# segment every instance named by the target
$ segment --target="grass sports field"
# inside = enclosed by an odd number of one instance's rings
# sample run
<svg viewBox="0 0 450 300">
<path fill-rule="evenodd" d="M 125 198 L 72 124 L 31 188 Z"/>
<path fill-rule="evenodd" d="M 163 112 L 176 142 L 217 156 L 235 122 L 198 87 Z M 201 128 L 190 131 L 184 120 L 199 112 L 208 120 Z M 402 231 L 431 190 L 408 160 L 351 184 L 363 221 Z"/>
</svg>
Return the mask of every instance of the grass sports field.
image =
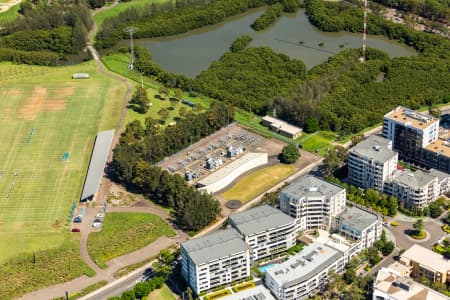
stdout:
<svg viewBox="0 0 450 300">
<path fill-rule="evenodd" d="M 115 80 L 100 74 L 94 61 L 74 66 L 53 68 L 30 66 L 17 66 L 9 64 L 0 64 L 0 135 L 2 139 L 0 146 L 0 262 L 19 253 L 59 247 L 68 234 L 64 226 L 67 221 L 72 202 L 78 202 L 95 136 L 98 131 L 116 128 L 120 117 L 120 112 L 126 91 L 126 87 Z M 87 72 L 91 74 L 91 79 L 83 80 L 72 80 L 71 75 L 75 72 Z M 62 158 L 65 152 L 69 152 L 69 159 L 63 162 Z"/>
<path fill-rule="evenodd" d="M 221 195 L 227 200 L 239 200 L 243 203 L 247 202 L 270 188 L 294 173 L 296 169 L 293 165 L 277 164 L 278 165 L 271 166 L 261 169 L 260 169 L 245 176 L 229 190 Z"/>
</svg>

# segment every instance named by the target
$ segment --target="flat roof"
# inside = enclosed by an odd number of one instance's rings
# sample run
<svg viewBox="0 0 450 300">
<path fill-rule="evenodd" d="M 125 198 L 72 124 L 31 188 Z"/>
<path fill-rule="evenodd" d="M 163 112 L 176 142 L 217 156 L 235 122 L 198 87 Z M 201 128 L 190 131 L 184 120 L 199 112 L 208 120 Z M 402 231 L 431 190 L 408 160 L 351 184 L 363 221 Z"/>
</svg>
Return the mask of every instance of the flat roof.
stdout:
<svg viewBox="0 0 450 300">
<path fill-rule="evenodd" d="M 324 270 L 339 259 L 343 257 L 343 253 L 326 245 L 316 242 L 304 247 L 301 252 L 291 257 L 286 261 L 271 268 L 266 270 L 266 273 L 270 275 L 277 283 L 285 288 L 291 287 L 303 282 L 311 278 Z"/>
<path fill-rule="evenodd" d="M 439 120 L 430 115 L 422 113 L 400 106 L 383 116 L 386 118 L 393 120 L 398 123 L 400 123 L 406 126 L 409 126 L 420 129 L 424 129 L 437 122 L 439 122 Z"/>
<path fill-rule="evenodd" d="M 201 264 L 245 251 L 249 248 L 247 245 L 240 237 L 237 231 L 233 228 L 229 229 L 219 230 L 213 233 L 200 237 L 191 239 L 182 243 L 181 246 L 185 249 L 189 256 L 195 264 Z"/>
<path fill-rule="evenodd" d="M 351 241 L 346 239 L 338 234 L 331 234 L 327 231 L 319 229 L 318 231 L 319 235 L 319 236 L 314 239 L 314 241 L 324 244 L 340 251 L 344 253 L 348 251 L 352 246 L 355 243 Z"/>
<path fill-rule="evenodd" d="M 96 137 L 95 142 L 88 169 L 82 193 L 80 200 L 82 201 L 94 195 L 97 191 L 99 187 L 103 174 L 110 150 L 114 136 L 115 130 L 109 130 L 107 131 L 99 132 Z"/>
<path fill-rule="evenodd" d="M 434 169 L 430 169 L 429 172 L 429 174 L 433 176 L 438 178 L 440 183 L 442 180 L 446 180 L 450 178 L 450 174 Z"/>
<path fill-rule="evenodd" d="M 235 225 L 237 230 L 245 235 L 249 235 L 266 231 L 267 230 L 294 223 L 295 221 L 293 218 L 287 215 L 280 210 L 268 205 L 263 205 L 241 212 L 232 214 L 228 217 Z"/>
<path fill-rule="evenodd" d="M 401 255 L 401 258 L 405 258 L 414 261 L 427 268 L 436 271 L 443 273 L 447 273 L 450 269 L 450 260 L 446 259 L 440 254 L 433 252 L 433 251 L 416 244 L 413 245 Z"/>
<path fill-rule="evenodd" d="M 377 221 L 380 218 L 376 214 L 369 212 L 355 206 L 351 207 L 348 207 L 342 212 L 338 215 L 341 224 L 346 226 L 357 230 L 362 231 Z"/>
<path fill-rule="evenodd" d="M 222 298 L 222 297 L 219 299 L 224 300 L 275 300 L 275 299 L 267 288 L 263 285 L 257 285 L 256 287 L 244 290 Z"/>
<path fill-rule="evenodd" d="M 372 135 L 366 139 L 350 149 L 350 152 L 373 160 L 378 161 L 383 163 L 398 155 L 397 152 L 392 150 L 392 141 L 380 136 L 376 135 Z"/>
<path fill-rule="evenodd" d="M 402 300 L 447 300 L 448 297 L 430 288 L 420 284 L 416 282 L 409 277 L 401 276 L 394 270 L 387 268 L 382 268 L 377 274 L 374 284 L 374 288 L 385 293 L 389 295 L 389 299 Z"/>
<path fill-rule="evenodd" d="M 267 153 L 255 153 L 249 152 L 232 162 L 222 167 L 216 171 L 199 181 L 198 184 L 204 186 L 208 186 L 227 176 L 238 167 L 243 164 L 245 164 L 253 160 L 263 157 L 267 157 Z"/>
<path fill-rule="evenodd" d="M 450 144 L 447 140 L 437 139 L 438 140 L 432 142 L 425 147 L 426 150 L 428 151 L 437 153 L 438 155 L 442 155 L 448 157 L 450 157 Z"/>
<path fill-rule="evenodd" d="M 272 124 L 270 125 L 277 127 L 278 129 L 291 134 L 294 135 L 296 135 L 302 132 L 302 129 L 293 125 L 290 124 L 282 120 L 266 115 L 266 116 L 262 118 L 262 120 L 268 122 Z"/>
<path fill-rule="evenodd" d="M 394 179 L 394 182 L 402 183 L 403 184 L 410 187 L 416 188 L 420 188 L 428 184 L 436 178 L 436 177 L 429 173 L 419 170 L 414 171 L 414 172 L 410 170 L 406 170 L 402 171 L 397 171 L 401 174 Z"/>
<path fill-rule="evenodd" d="M 290 198 L 297 199 L 310 196 L 319 196 L 324 195 L 327 199 L 345 190 L 343 187 L 333 184 L 323 180 L 311 175 L 305 175 L 295 180 L 290 184 L 286 187 L 282 189 L 281 193 L 285 194 Z"/>
</svg>

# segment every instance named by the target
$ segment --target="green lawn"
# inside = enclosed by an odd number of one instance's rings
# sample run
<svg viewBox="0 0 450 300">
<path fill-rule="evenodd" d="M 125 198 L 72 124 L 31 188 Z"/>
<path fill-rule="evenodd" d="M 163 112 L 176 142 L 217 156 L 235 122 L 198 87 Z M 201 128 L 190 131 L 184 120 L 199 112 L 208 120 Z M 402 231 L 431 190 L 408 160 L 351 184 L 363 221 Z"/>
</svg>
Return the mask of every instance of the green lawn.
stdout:
<svg viewBox="0 0 450 300">
<path fill-rule="evenodd" d="M 98 131 L 116 128 L 118 124 L 126 89 L 125 85 L 99 74 L 95 62 L 90 62 L 70 67 L 57 67 L 17 66 L 9 64 L 0 64 L 0 100 L 0 134 L 2 140 L 0 150 L 0 262 L 21 253 L 59 247 L 63 243 L 65 227 L 72 203 L 78 202 L 95 137 Z M 90 80 L 72 80 L 71 75 L 75 72 L 88 72 L 92 75 Z M 69 160 L 64 163 L 61 159 L 65 151 L 70 153 Z"/>
<path fill-rule="evenodd" d="M 155 215 L 144 213 L 110 213 L 106 214 L 102 231 L 91 233 L 88 240 L 88 250 L 91 257 L 101 268 L 106 268 L 107 262 L 112 259 L 143 247 L 151 243 L 161 236 L 174 236 L 175 234 L 167 222 Z"/>
<path fill-rule="evenodd" d="M 18 11 L 20 8 L 20 4 L 16 4 L 6 11 L 1 13 L 0 14 L 0 25 L 6 22 L 9 22 L 14 20 L 18 15 Z M 0 0 L 1 3 L 2 0 Z M 5 0 L 4 2 L 6 2 Z"/>
<path fill-rule="evenodd" d="M 35 254 L 25 254 L 2 263 L 0 266 L 0 300 L 12 299 L 31 291 L 61 282 L 65 282 L 78 277 L 84 274 L 90 276 L 94 275 L 94 271 L 89 268 L 81 259 L 79 252 L 79 241 L 66 233 L 65 240 L 59 248 L 49 250 L 32 252 Z"/>
<path fill-rule="evenodd" d="M 260 169 L 245 176 L 231 188 L 221 195 L 227 200 L 239 200 L 243 203 L 247 202 L 283 180 L 297 171 L 293 165 L 277 164 L 278 165 L 271 166 L 261 169 Z"/>
<path fill-rule="evenodd" d="M 337 138 L 337 134 L 332 132 L 326 131 L 319 131 L 314 133 L 310 134 L 303 133 L 301 137 L 297 139 L 300 144 L 304 150 L 321 155 L 325 155 L 327 151 L 331 146 L 331 145 L 335 140 Z"/>
<path fill-rule="evenodd" d="M 144 6 L 148 4 L 168 2 L 172 0 L 132 0 L 134 1 L 126 2 L 120 2 L 114 7 L 99 12 L 94 15 L 94 20 L 97 24 L 98 28 L 100 29 L 102 25 L 104 20 L 107 18 L 113 17 L 118 15 L 122 12 L 130 8 L 139 8 Z"/>
<path fill-rule="evenodd" d="M 167 286 L 167 285 L 164 284 L 161 289 L 157 289 L 153 291 L 149 294 L 147 299 L 152 300 L 176 300 L 172 293 Z"/>
</svg>

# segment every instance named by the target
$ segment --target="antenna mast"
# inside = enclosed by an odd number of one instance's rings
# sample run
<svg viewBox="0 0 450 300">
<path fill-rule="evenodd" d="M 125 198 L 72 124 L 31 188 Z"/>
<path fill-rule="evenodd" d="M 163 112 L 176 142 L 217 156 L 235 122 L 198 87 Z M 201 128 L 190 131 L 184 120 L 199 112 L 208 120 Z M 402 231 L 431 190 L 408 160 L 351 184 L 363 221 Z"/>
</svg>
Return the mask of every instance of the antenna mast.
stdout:
<svg viewBox="0 0 450 300">
<path fill-rule="evenodd" d="M 134 68 L 135 58 L 134 49 L 134 45 L 133 34 L 136 33 L 136 29 L 131 27 L 126 29 L 125 28 L 125 32 L 129 34 L 131 55 L 131 60 L 128 67 L 131 70 L 135 69 Z"/>
<path fill-rule="evenodd" d="M 367 23 L 368 5 L 368 0 L 364 0 L 364 10 L 363 29 L 363 42 L 362 55 L 360 58 L 361 63 L 365 62 L 366 58 L 366 49 L 367 31 Z"/>
</svg>

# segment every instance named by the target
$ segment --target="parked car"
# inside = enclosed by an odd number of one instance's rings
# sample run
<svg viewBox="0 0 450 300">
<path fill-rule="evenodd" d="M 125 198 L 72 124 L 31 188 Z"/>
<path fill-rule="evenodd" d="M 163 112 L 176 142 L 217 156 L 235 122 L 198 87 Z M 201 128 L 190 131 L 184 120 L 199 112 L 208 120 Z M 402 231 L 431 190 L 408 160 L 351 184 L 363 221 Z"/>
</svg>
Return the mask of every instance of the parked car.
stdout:
<svg viewBox="0 0 450 300">
<path fill-rule="evenodd" d="M 93 223 L 92 227 L 97 228 L 98 228 L 102 227 L 102 223 L 98 222 L 94 222 L 96 223 Z"/>
<path fill-rule="evenodd" d="M 103 213 L 99 213 L 94 217 L 99 218 L 104 218 L 104 214 Z"/>
<path fill-rule="evenodd" d="M 96 218 L 94 221 L 94 223 L 103 223 L 103 220 L 101 219 Z"/>
<path fill-rule="evenodd" d="M 80 232 L 80 229 L 78 228 L 72 228 L 71 232 Z"/>
<path fill-rule="evenodd" d="M 76 216 L 73 221 L 75 223 L 82 223 L 82 218 L 80 216 Z"/>
</svg>

